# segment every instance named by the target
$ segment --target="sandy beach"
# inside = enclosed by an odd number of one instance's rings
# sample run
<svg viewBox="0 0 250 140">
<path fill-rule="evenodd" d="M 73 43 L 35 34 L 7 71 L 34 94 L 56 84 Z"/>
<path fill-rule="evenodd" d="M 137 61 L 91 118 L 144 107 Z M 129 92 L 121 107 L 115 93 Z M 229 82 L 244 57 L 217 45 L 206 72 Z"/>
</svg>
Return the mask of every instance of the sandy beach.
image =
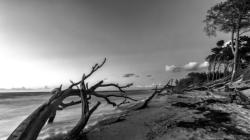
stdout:
<svg viewBox="0 0 250 140">
<path fill-rule="evenodd" d="M 217 91 L 208 93 L 208 91 L 194 91 L 186 92 L 183 94 L 177 94 L 173 93 L 169 94 L 158 95 L 154 97 L 146 108 L 138 110 L 138 107 L 142 105 L 144 99 L 145 99 L 150 95 L 150 91 L 144 91 L 144 95 L 142 91 L 136 97 L 141 100 L 137 102 L 132 102 L 113 109 L 108 105 L 103 104 L 90 120 L 88 125 L 85 129 L 86 135 L 83 135 L 82 140 L 153 140 L 226 140 L 248 140 L 250 136 L 250 111 L 242 106 L 234 103 L 223 103 L 222 100 L 227 100 L 226 96 L 228 93 Z M 76 107 L 67 110 L 66 112 L 59 112 L 58 116 L 53 124 L 49 125 L 45 125 L 39 136 L 38 140 L 44 140 L 49 137 L 50 139 L 61 133 L 65 133 L 72 128 L 79 118 L 80 108 Z M 249 97 L 249 90 L 245 90 L 241 92 Z M 8 134 L 10 130 L 6 129 L 3 133 Z M 41 100 L 41 101 L 46 99 L 47 95 Z M 17 103 L 23 98 L 17 99 Z M 70 117 L 70 113 L 75 115 Z M 110 110 L 108 114 L 107 110 Z"/>
<path fill-rule="evenodd" d="M 223 98 L 223 96 L 217 95 L 207 95 L 207 93 L 203 91 L 195 91 L 181 95 L 169 95 L 158 97 L 151 102 L 149 107 L 142 110 L 130 111 L 124 119 L 116 123 L 111 123 L 100 126 L 89 132 L 86 137 L 89 140 L 138 140 L 225 140 L 223 139 L 232 140 L 249 140 L 250 124 L 250 114 L 249 110 L 243 108 L 240 105 L 232 104 L 212 103 L 205 107 L 195 108 L 194 105 L 202 100 L 206 99 Z"/>
<path fill-rule="evenodd" d="M 0 140 L 250 140 L 250 0 L 21 0 L 0 0 Z"/>
<path fill-rule="evenodd" d="M 33 111 L 40 105 L 48 100 L 51 94 L 47 92 L 46 93 L 34 92 L 31 93 L 27 92 L 16 92 L 6 93 L 2 92 L 0 95 L 1 100 L 0 101 L 0 108 L 1 112 L 0 117 L 0 125 L 3 129 L 0 129 L 0 140 L 5 140 L 16 127 Z M 56 134 L 65 133 L 69 130 L 76 124 L 79 118 L 81 111 L 81 105 L 77 105 L 72 107 L 67 108 L 62 111 L 58 111 L 57 116 L 54 123 L 49 125 L 45 125 L 39 135 L 37 139 L 40 140 L 56 135 Z M 112 105 L 109 105 L 101 100 L 102 103 L 98 109 L 94 113 L 90 119 L 87 125 L 93 125 L 99 120 L 104 119 L 113 114 L 116 114 L 122 111 L 114 108 Z M 140 100 L 144 98 L 149 95 L 150 91 L 144 90 L 146 91 L 129 91 L 128 94 L 132 94 L 132 96 Z M 104 95 L 110 92 L 103 92 Z M 97 99 L 93 99 L 93 102 L 96 102 Z M 119 100 L 115 100 L 113 101 L 120 102 Z"/>
</svg>

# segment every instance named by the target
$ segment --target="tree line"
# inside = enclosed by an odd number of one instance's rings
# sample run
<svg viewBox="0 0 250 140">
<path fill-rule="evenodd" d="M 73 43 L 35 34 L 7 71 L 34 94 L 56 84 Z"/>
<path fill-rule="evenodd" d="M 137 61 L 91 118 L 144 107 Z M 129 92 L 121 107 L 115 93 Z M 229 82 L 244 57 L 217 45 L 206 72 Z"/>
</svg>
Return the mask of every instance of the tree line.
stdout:
<svg viewBox="0 0 250 140">
<path fill-rule="evenodd" d="M 237 71 L 244 69 L 249 65 L 250 61 L 250 37 L 246 35 L 250 30 L 250 0 L 227 0 L 214 5 L 208 10 L 204 21 L 205 25 L 204 29 L 205 33 L 209 36 L 216 36 L 217 32 L 221 32 L 226 33 L 231 35 L 230 41 L 221 40 L 217 42 L 215 46 L 211 50 L 211 54 L 206 57 L 206 61 L 208 61 L 209 65 L 207 73 L 203 72 L 204 73 L 195 72 L 190 73 L 184 78 L 179 80 L 176 84 L 180 87 L 187 87 L 191 85 L 199 85 L 208 82 L 216 80 L 227 76 L 231 76 L 231 82 L 235 81 Z"/>
</svg>

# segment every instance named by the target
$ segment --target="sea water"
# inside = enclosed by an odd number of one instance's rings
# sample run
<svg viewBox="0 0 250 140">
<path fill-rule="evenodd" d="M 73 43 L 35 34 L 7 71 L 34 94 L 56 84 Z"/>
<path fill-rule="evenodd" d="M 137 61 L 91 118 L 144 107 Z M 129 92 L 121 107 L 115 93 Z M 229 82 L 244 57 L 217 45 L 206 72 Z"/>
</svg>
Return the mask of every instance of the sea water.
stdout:
<svg viewBox="0 0 250 140">
<path fill-rule="evenodd" d="M 5 140 L 22 121 L 39 106 L 48 100 L 52 96 L 48 93 L 34 92 L 30 93 L 26 93 L 22 92 L 23 93 L 0 93 L 0 140 Z M 47 137 L 61 133 L 65 133 L 73 127 L 81 117 L 81 104 L 69 107 L 61 111 L 57 111 L 57 114 L 53 124 L 45 124 L 45 125 L 39 135 L 38 139 L 41 140 Z M 101 119 L 108 114 L 118 113 L 121 111 L 108 104 L 102 99 L 93 98 L 91 102 L 92 102 L 91 106 L 98 101 L 102 103 L 95 112 L 94 112 L 89 121 L 88 124 L 92 124 Z M 129 95 L 139 100 L 144 98 L 148 95 L 149 91 L 133 91 Z M 122 100 L 113 98 L 113 101 L 118 102 Z M 108 93 L 103 93 L 106 94 Z"/>
</svg>

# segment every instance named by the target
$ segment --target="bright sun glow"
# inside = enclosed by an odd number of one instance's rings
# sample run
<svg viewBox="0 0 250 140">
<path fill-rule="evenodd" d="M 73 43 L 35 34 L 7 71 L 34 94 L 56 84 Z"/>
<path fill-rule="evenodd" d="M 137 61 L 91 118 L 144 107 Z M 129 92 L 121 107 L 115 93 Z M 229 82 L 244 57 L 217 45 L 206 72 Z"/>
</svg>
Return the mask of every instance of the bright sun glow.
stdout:
<svg viewBox="0 0 250 140">
<path fill-rule="evenodd" d="M 19 88 L 25 86 L 23 87 L 34 88 L 43 87 L 46 85 L 55 85 L 57 80 L 61 80 L 59 76 L 59 72 L 54 71 L 45 64 L 41 62 L 34 61 L 23 58 L 17 53 L 19 52 L 14 52 L 13 50 L 2 47 L 0 49 L 0 66 L 1 64 L 0 71 L 0 88 Z M 54 80 L 51 78 L 55 78 Z"/>
<path fill-rule="evenodd" d="M 46 69 L 31 62 L 19 60 L 11 57 L 7 55 L 6 57 L 5 53 L 7 52 L 3 52 L 1 49 L 0 60 L 1 67 L 0 72 L 0 87 L 5 88 L 10 88 L 26 86 L 31 87 L 37 87 L 42 83 L 48 83 L 48 81 L 46 79 L 47 76 L 53 74 L 46 71 Z"/>
<path fill-rule="evenodd" d="M 64 85 L 69 84 L 69 80 L 77 81 L 81 75 L 84 71 L 88 72 L 90 68 L 79 70 L 81 71 L 75 71 L 74 68 L 70 67 L 66 67 L 59 66 L 56 64 L 55 66 L 50 63 L 52 62 L 41 60 L 34 60 L 26 56 L 23 55 L 26 53 L 21 53 L 19 52 L 15 49 L 10 49 L 6 47 L 0 47 L 0 88 L 10 89 L 11 88 L 20 88 L 24 87 L 27 88 L 42 88 L 46 86 L 50 87 L 60 86 L 58 85 L 63 84 Z M 94 78 L 91 78 L 88 82 L 93 83 L 93 81 L 99 80 L 98 77 L 103 77 L 100 73 L 96 74 L 95 74 Z"/>
</svg>

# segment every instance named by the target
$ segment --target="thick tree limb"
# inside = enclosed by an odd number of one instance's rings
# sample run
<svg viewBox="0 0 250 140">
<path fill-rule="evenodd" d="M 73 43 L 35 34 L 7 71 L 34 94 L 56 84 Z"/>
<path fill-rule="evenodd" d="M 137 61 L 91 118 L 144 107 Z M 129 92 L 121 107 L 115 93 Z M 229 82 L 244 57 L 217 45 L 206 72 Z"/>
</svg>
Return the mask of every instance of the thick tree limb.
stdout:
<svg viewBox="0 0 250 140">
<path fill-rule="evenodd" d="M 72 101 L 68 103 L 63 103 L 63 101 L 60 105 L 62 108 L 63 109 L 70 106 L 76 105 L 81 103 L 81 100 L 77 101 Z"/>
<path fill-rule="evenodd" d="M 97 108 L 100 104 L 100 102 L 98 102 L 90 111 L 89 108 L 89 103 L 87 97 L 88 91 L 86 89 L 84 80 L 85 76 L 86 75 L 83 75 L 82 80 L 80 86 L 82 87 L 80 87 L 81 89 L 78 88 L 78 85 L 77 87 L 80 91 L 82 107 L 82 111 L 81 118 L 73 129 L 68 133 L 66 138 L 65 139 L 65 140 L 69 140 L 77 138 L 83 129 L 86 125 L 90 116 Z"/>
<path fill-rule="evenodd" d="M 65 139 L 63 140 L 71 140 L 77 138 L 82 131 L 82 130 L 86 125 L 89 119 L 92 114 L 98 107 L 98 106 L 102 103 L 98 102 L 93 106 L 95 107 L 92 107 L 88 113 L 84 114 L 75 127 L 69 132 L 68 133 Z"/>
</svg>

